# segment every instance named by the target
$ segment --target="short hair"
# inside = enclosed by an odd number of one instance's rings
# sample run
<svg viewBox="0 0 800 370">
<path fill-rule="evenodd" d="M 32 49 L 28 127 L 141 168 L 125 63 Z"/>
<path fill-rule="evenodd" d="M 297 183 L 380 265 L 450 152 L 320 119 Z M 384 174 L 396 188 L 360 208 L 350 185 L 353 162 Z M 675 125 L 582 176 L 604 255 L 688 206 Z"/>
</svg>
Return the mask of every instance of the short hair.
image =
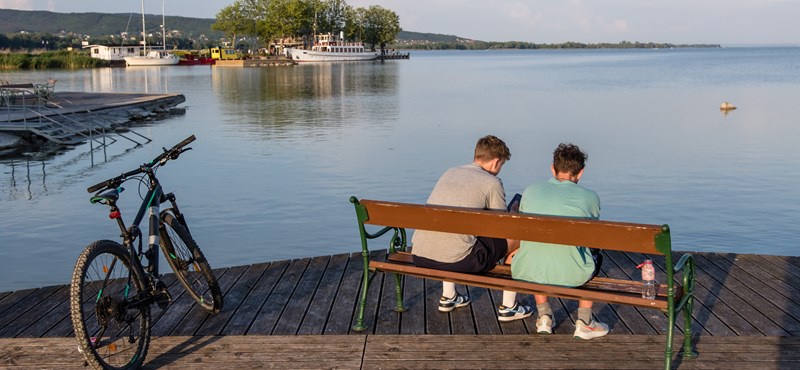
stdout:
<svg viewBox="0 0 800 370">
<path fill-rule="evenodd" d="M 578 146 L 571 143 L 560 143 L 553 153 L 553 167 L 557 173 L 569 173 L 576 176 L 580 171 L 584 169 L 586 161 L 588 160 L 588 155 L 580 150 Z"/>
<path fill-rule="evenodd" d="M 487 135 L 479 139 L 476 145 L 474 153 L 474 159 L 478 160 L 487 161 L 497 158 L 503 159 L 505 161 L 510 160 L 511 154 L 509 149 L 503 141 L 495 136 L 491 135 Z"/>
</svg>

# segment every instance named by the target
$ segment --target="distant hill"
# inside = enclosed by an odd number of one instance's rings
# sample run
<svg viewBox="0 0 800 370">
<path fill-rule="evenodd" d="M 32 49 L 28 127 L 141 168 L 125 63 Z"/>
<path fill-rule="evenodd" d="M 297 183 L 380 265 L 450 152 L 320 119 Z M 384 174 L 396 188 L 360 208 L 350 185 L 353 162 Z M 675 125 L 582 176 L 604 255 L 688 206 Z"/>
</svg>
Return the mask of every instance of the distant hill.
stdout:
<svg viewBox="0 0 800 370">
<path fill-rule="evenodd" d="M 141 13 L 58 13 L 46 11 L 25 11 L 5 9 L 0 9 L 0 33 L 16 33 L 21 31 L 57 34 L 63 32 L 100 37 L 119 34 L 126 31 L 130 34 L 139 34 L 141 25 Z M 179 30 L 184 37 L 195 38 L 201 35 L 216 39 L 224 36 L 221 32 L 211 30 L 211 26 L 216 19 L 191 18 L 167 15 L 165 20 L 168 30 Z M 402 31 L 396 37 L 400 41 L 457 42 L 464 39 L 459 36 Z M 148 27 L 148 33 L 157 31 L 161 23 L 161 15 L 147 14 L 145 21 Z"/>
<path fill-rule="evenodd" d="M 117 13 L 113 14 L 101 13 L 57 13 L 46 11 L 25 11 L 5 9 L 0 9 L 0 33 L 37 32 L 56 34 L 63 32 L 100 37 L 110 35 L 117 35 L 124 31 L 134 35 L 139 34 L 141 27 L 141 13 Z M 180 31 L 182 36 L 193 38 L 205 35 L 210 38 L 224 37 L 221 32 L 211 30 L 211 25 L 216 20 L 166 15 L 165 22 L 167 29 Z M 162 15 L 147 14 L 145 18 L 149 33 L 158 31 L 162 20 Z"/>
</svg>

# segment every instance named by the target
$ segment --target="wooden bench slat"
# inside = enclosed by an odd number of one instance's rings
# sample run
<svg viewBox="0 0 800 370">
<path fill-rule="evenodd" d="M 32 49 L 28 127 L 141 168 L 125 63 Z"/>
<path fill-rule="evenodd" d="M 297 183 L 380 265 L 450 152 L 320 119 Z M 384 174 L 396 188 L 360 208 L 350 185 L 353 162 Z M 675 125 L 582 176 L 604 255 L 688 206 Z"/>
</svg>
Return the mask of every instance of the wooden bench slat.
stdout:
<svg viewBox="0 0 800 370">
<path fill-rule="evenodd" d="M 667 302 L 662 298 L 651 300 L 644 299 L 635 294 L 625 293 L 620 292 L 615 294 L 591 289 L 580 289 L 533 283 L 505 278 L 454 272 L 417 267 L 412 265 L 400 264 L 391 262 L 371 261 L 370 267 L 379 271 L 400 273 L 429 279 L 450 281 L 456 283 L 500 290 L 510 290 L 522 293 L 533 294 L 541 294 L 571 299 L 582 299 L 594 301 L 601 301 L 611 303 L 619 303 L 641 307 L 656 308 L 663 310 L 667 308 Z"/>
<path fill-rule="evenodd" d="M 368 218 L 366 224 L 389 226 L 412 229 L 416 229 L 519 240 L 531 240 L 540 242 L 591 247 L 595 248 L 652 254 L 664 254 L 655 249 L 655 236 L 663 232 L 663 226 L 607 221 L 592 220 L 502 212 L 455 207 L 421 205 L 361 199 L 360 203 L 368 209 Z"/>
<path fill-rule="evenodd" d="M 572 289 L 591 289 L 633 294 L 640 294 L 642 290 L 642 282 L 629 280 L 616 279 L 597 276 L 582 286 Z M 405 264 L 413 266 L 413 255 L 409 252 L 397 252 L 389 254 L 387 259 L 392 262 Z M 492 276 L 507 279 L 511 279 L 511 270 L 509 265 L 499 265 L 482 275 Z M 657 284 L 657 296 L 663 297 L 667 297 L 667 288 L 666 284 Z M 678 300 L 682 297 L 683 291 L 680 285 L 675 283 L 675 299 Z"/>
</svg>

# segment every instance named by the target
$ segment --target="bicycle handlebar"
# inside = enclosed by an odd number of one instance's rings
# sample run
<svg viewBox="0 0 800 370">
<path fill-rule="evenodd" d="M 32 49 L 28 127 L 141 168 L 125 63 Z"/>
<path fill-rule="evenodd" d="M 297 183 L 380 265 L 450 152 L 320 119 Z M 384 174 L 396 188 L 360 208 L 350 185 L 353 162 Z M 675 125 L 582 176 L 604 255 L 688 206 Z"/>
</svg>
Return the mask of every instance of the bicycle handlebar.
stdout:
<svg viewBox="0 0 800 370">
<path fill-rule="evenodd" d="M 177 159 L 181 153 L 191 149 L 191 148 L 182 149 L 187 145 L 194 141 L 196 137 L 192 135 L 169 149 L 163 148 L 164 152 L 159 155 L 149 163 L 145 163 L 138 168 L 115 177 L 98 183 L 87 188 L 87 192 L 91 193 L 104 188 L 114 187 L 119 185 L 130 177 L 142 173 L 147 169 L 164 165 L 167 161 Z"/>
</svg>

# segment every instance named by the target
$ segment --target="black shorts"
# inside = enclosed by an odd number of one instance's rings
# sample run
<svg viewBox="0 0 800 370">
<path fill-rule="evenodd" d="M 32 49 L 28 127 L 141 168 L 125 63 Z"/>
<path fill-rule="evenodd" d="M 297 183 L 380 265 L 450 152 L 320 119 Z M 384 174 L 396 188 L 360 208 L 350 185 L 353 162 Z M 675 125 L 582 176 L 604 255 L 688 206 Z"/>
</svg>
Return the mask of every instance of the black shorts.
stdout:
<svg viewBox="0 0 800 370">
<path fill-rule="evenodd" d="M 475 273 L 484 272 L 490 270 L 496 266 L 498 262 L 506 256 L 508 249 L 507 239 L 503 239 L 484 237 L 477 237 L 477 241 L 473 247 L 472 252 L 463 259 L 457 262 L 451 263 L 441 262 L 426 258 L 413 255 L 413 261 L 416 266 L 456 272 L 471 273 Z"/>
</svg>

